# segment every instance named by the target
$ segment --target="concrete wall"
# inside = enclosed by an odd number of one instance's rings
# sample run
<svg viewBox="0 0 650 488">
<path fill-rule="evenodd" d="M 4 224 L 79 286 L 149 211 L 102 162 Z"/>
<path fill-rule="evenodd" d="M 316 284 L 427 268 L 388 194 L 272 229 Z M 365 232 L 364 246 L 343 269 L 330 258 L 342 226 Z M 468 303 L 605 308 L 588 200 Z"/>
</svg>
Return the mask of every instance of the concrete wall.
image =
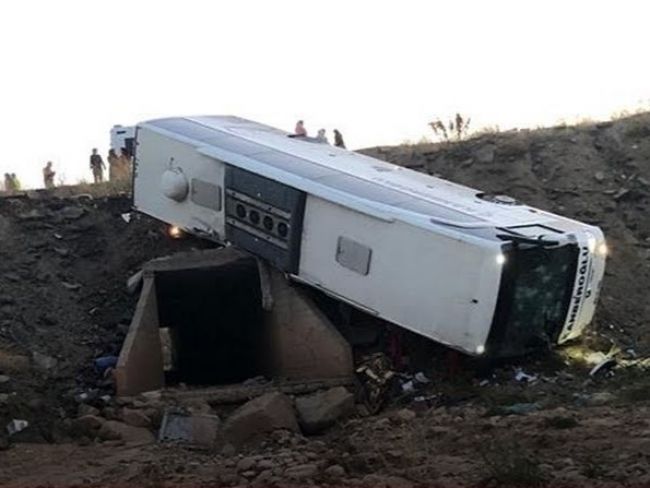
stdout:
<svg viewBox="0 0 650 488">
<path fill-rule="evenodd" d="M 163 361 L 159 328 L 157 302 L 154 278 L 150 275 L 145 275 L 142 290 L 135 313 L 121 351 L 115 373 L 117 396 L 130 396 L 146 391 L 161 389 L 164 385 Z"/>
<path fill-rule="evenodd" d="M 314 303 L 299 287 L 292 286 L 281 272 L 270 268 L 270 280 L 273 303 L 272 310 L 266 313 L 265 327 L 268 335 L 270 368 L 274 376 L 287 380 L 309 380 L 353 377 L 353 360 L 351 346 Z"/>
</svg>

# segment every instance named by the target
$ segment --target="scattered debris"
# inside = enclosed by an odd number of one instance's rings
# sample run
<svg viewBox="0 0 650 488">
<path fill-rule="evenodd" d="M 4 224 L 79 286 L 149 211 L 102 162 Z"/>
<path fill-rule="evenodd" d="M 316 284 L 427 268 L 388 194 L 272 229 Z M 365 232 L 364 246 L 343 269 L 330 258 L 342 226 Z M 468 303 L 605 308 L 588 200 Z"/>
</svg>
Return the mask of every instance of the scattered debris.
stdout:
<svg viewBox="0 0 650 488">
<path fill-rule="evenodd" d="M 29 421 L 18 419 L 14 419 L 6 425 L 6 430 L 9 436 L 11 436 L 26 429 L 29 425 Z"/>
<path fill-rule="evenodd" d="M 105 356 L 94 359 L 94 366 L 98 373 L 103 374 L 110 369 L 114 369 L 117 364 L 118 360 L 118 356 Z"/>
<path fill-rule="evenodd" d="M 603 360 L 591 369 L 589 373 L 590 376 L 595 376 L 601 373 L 608 372 L 612 373 L 612 369 L 617 363 L 617 359 L 610 357 Z"/>
<path fill-rule="evenodd" d="M 68 249 L 60 247 L 54 247 L 53 249 L 55 253 L 59 254 L 61 257 L 65 257 L 69 256 L 70 253 Z"/>
<path fill-rule="evenodd" d="M 75 291 L 81 289 L 82 285 L 77 283 L 70 283 L 62 280 L 61 285 L 68 290 Z"/>
<path fill-rule="evenodd" d="M 428 384 L 432 381 L 422 372 L 417 372 L 414 376 L 415 381 L 416 381 L 421 384 Z"/>
<path fill-rule="evenodd" d="M 520 368 L 516 370 L 515 375 L 515 380 L 519 382 L 523 382 L 530 383 L 537 381 L 538 377 L 535 375 L 530 375 L 526 373 L 521 369 Z"/>
<path fill-rule="evenodd" d="M 204 447 L 212 447 L 216 441 L 217 433 L 221 423 L 219 417 L 215 415 L 191 415 L 171 410 L 165 412 L 159 433 L 158 440 L 161 442 L 180 441 Z"/>
<path fill-rule="evenodd" d="M 135 294 L 140 287 L 143 281 L 143 271 L 139 270 L 139 271 L 129 277 L 126 284 L 128 294 Z"/>
<path fill-rule="evenodd" d="M 613 199 L 616 201 L 620 201 L 630 193 L 630 190 L 623 188 L 618 191 L 613 195 Z"/>
<path fill-rule="evenodd" d="M 371 414 L 376 414 L 383 406 L 386 402 L 394 380 L 396 376 L 392 368 L 392 363 L 388 357 L 382 353 L 377 353 L 369 356 L 360 361 L 359 365 L 356 370 L 357 377 L 360 384 L 358 395 L 360 400 Z"/>
<path fill-rule="evenodd" d="M 121 217 L 127 224 L 131 222 L 132 216 L 131 212 L 126 212 L 128 213 L 123 213 L 122 212 Z"/>
<path fill-rule="evenodd" d="M 537 403 L 518 403 L 513 405 L 497 407 L 495 410 L 497 415 L 525 415 L 541 410 L 541 406 Z"/>
</svg>

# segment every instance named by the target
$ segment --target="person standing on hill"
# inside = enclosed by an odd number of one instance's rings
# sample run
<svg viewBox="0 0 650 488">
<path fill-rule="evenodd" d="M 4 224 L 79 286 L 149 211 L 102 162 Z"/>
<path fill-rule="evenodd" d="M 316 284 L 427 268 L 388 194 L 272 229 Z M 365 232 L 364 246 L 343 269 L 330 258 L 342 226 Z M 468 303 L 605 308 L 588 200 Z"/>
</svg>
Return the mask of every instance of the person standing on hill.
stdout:
<svg viewBox="0 0 650 488">
<path fill-rule="evenodd" d="M 307 131 L 304 125 L 304 121 L 303 120 L 299 120 L 296 124 L 294 132 L 295 136 L 299 136 L 303 137 L 307 136 Z"/>
<path fill-rule="evenodd" d="M 317 134 L 316 140 L 320 143 L 329 144 L 329 142 L 326 135 L 326 130 L 324 129 L 320 129 Z"/>
<path fill-rule="evenodd" d="M 117 179 L 119 160 L 119 158 L 116 153 L 114 149 L 110 148 L 107 158 L 109 175 L 108 177 L 109 181 L 113 181 L 113 180 Z"/>
<path fill-rule="evenodd" d="M 22 187 L 20 180 L 17 178 L 16 173 L 11 173 L 11 182 L 12 190 L 16 191 L 20 191 Z"/>
<path fill-rule="evenodd" d="M 343 138 L 342 134 L 336 129 L 334 129 L 334 145 L 341 148 L 345 149 L 346 147 Z"/>
<path fill-rule="evenodd" d="M 129 154 L 123 149 L 118 157 L 118 169 L 117 178 L 124 181 L 128 181 L 130 179 L 131 173 L 132 160 Z"/>
<path fill-rule="evenodd" d="M 93 147 L 92 153 L 90 157 L 90 167 L 93 173 L 94 182 L 99 183 L 103 182 L 103 172 L 106 167 L 101 155 L 99 155 L 97 149 Z"/>
<path fill-rule="evenodd" d="M 5 173 L 4 176 L 4 191 L 9 192 L 13 190 L 13 184 L 10 173 Z"/>
<path fill-rule="evenodd" d="M 43 169 L 43 175 L 44 185 L 46 189 L 50 189 L 54 188 L 54 178 L 56 174 L 52 167 L 53 163 L 49 160 L 46 165 Z"/>
</svg>

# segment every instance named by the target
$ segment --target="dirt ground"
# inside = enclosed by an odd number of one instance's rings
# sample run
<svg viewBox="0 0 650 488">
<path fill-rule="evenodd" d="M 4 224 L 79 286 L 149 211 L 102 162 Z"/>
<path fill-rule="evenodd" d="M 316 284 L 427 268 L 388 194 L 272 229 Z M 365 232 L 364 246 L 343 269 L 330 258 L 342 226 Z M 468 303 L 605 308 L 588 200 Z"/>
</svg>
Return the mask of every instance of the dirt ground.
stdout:
<svg viewBox="0 0 650 488">
<path fill-rule="evenodd" d="M 112 395 L 106 402 L 93 405 L 106 418 L 118 417 L 121 406 L 113 397 L 112 383 L 94 371 L 93 359 L 118 353 L 137 299 L 126 292 L 125 281 L 147 260 L 179 251 L 210 246 L 192 238 L 169 240 L 162 225 L 144 216 L 132 214 L 129 223 L 123 217 L 130 209 L 129 197 L 118 195 L 89 198 L 38 193 L 27 197 L 0 198 L 0 429 L 0 484 L 4 486 L 140 485 L 151 486 L 320 486 L 345 484 L 352 486 L 624 486 L 650 483 L 650 382 L 642 358 L 650 354 L 648 289 L 650 281 L 650 114 L 600 124 L 482 135 L 460 143 L 374 148 L 365 153 L 487 191 L 504 193 L 541 208 L 602 226 L 611 251 L 596 321 L 583 341 L 551 353 L 490 366 L 464 361 L 453 369 L 441 355 L 421 370 L 432 380 L 413 395 L 395 395 L 385 410 L 373 417 L 360 410 L 320 436 L 306 436 L 280 431 L 254 445 L 240 449 L 199 450 L 143 441 L 98 440 L 74 434 L 71 424 L 80 413 L 79 394 Z M 618 349 L 619 367 L 590 377 L 589 371 L 613 346 Z M 31 426 L 8 439 L 3 428 L 13 419 L 26 419 Z M 531 375 L 517 381 L 518 371 Z"/>
</svg>

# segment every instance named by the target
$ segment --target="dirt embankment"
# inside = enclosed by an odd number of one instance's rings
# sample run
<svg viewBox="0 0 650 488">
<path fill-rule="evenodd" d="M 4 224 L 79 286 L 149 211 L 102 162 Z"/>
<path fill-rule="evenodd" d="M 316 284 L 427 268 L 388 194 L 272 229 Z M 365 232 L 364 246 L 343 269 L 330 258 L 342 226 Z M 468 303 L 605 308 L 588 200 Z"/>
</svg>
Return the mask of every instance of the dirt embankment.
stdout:
<svg viewBox="0 0 650 488">
<path fill-rule="evenodd" d="M 51 198 L 44 192 L 35 196 L 0 199 L 0 348 L 0 372 L 11 379 L 0 386 L 0 425 L 5 426 L 10 419 L 27 417 L 42 425 L 32 431 L 34 440 L 57 440 L 56 412 L 72 408 L 75 396 L 89 389 L 103 386 L 92 366 L 95 358 L 117 354 L 129 325 L 137 297 L 126 293 L 125 282 L 147 260 L 206 243 L 189 239 L 176 241 L 167 237 L 162 224 L 136 214 L 128 224 L 121 216 L 130 211 L 131 200 L 125 196 L 90 198 Z"/>
</svg>

